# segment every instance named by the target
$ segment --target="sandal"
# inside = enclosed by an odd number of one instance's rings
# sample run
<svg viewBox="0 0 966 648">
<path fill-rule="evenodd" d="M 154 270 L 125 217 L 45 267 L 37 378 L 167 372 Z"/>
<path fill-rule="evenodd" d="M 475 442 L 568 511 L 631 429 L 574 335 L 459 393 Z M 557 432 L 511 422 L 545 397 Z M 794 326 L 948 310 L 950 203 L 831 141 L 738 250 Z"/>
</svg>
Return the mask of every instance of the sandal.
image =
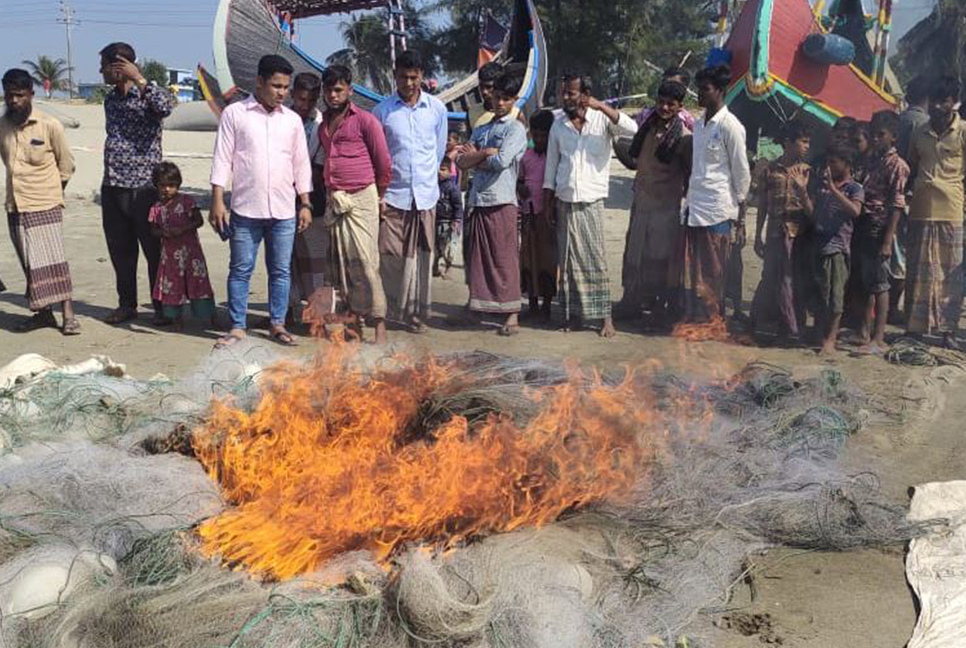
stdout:
<svg viewBox="0 0 966 648">
<path fill-rule="evenodd" d="M 112 325 L 118 325 L 132 320 L 137 319 L 138 315 L 136 309 L 127 307 L 119 307 L 111 312 L 105 319 L 105 323 Z"/>
<path fill-rule="evenodd" d="M 428 330 L 427 324 L 417 320 L 412 322 L 407 325 L 407 329 L 410 333 L 418 335 L 425 334 Z"/>
<path fill-rule="evenodd" d="M 81 326 L 75 317 L 65 320 L 61 329 L 62 336 L 75 336 L 81 334 Z"/>
<path fill-rule="evenodd" d="M 504 325 L 498 329 L 497 334 L 503 337 L 510 337 L 518 335 L 522 331 L 519 325 L 508 326 Z"/>
<path fill-rule="evenodd" d="M 214 346 L 214 350 L 223 350 L 228 349 L 245 339 L 243 336 L 230 333 L 223 336 L 218 339 Z"/>
<path fill-rule="evenodd" d="M 29 332 L 45 328 L 59 328 L 52 311 L 48 310 L 41 310 L 16 326 L 14 331 L 22 333 Z"/>
<path fill-rule="evenodd" d="M 284 346 L 293 347 L 298 346 L 298 344 L 290 333 L 284 329 L 278 329 L 271 331 L 270 336 L 272 340 Z"/>
</svg>

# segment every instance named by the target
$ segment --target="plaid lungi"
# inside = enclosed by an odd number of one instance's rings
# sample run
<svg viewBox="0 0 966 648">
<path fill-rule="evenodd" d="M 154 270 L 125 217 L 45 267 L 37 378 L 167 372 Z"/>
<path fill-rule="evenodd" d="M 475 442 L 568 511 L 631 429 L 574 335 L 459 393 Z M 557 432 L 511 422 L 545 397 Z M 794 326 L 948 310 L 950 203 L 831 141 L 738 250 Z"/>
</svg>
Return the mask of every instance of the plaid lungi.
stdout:
<svg viewBox="0 0 966 648">
<path fill-rule="evenodd" d="M 292 278 L 290 293 L 290 305 L 296 305 L 303 302 L 308 302 L 315 291 L 325 285 L 325 275 L 328 263 L 326 257 L 329 250 L 329 233 L 321 218 L 315 218 L 310 226 L 303 232 L 296 234 L 293 247 Z"/>
<path fill-rule="evenodd" d="M 684 320 L 690 322 L 707 322 L 723 316 L 727 270 L 731 248 L 731 221 L 727 221 L 710 227 L 685 227 L 682 263 L 681 282 Z"/>
<path fill-rule="evenodd" d="M 964 283 L 963 260 L 963 228 L 961 223 L 911 220 L 909 224 L 906 295 L 907 331 L 913 333 L 954 333 L 957 329 L 962 308 Z"/>
<path fill-rule="evenodd" d="M 558 212 L 557 227 L 559 251 L 559 264 L 561 276 L 559 296 L 566 319 L 600 320 L 611 317 L 612 309 L 610 285 L 606 260 L 603 223 L 604 213 L 604 200 L 591 203 L 570 203 L 558 200 Z"/>
<path fill-rule="evenodd" d="M 330 191 L 323 223 L 328 228 L 331 245 L 329 277 L 341 288 L 351 311 L 356 314 L 369 316 L 376 319 L 385 319 L 387 308 L 380 271 L 380 261 L 378 245 L 379 225 L 379 197 L 376 185 L 373 184 L 355 193 Z"/>
<path fill-rule="evenodd" d="M 8 225 L 11 238 L 26 279 L 26 295 L 31 311 L 39 311 L 52 305 L 71 299 L 72 284 L 63 243 L 63 207 L 36 212 L 8 213 Z"/>
<path fill-rule="evenodd" d="M 431 287 L 435 241 L 435 208 L 428 210 L 411 209 L 407 211 L 387 205 L 380 223 L 379 236 L 380 270 L 387 303 L 389 317 L 399 320 L 406 320 L 417 317 L 424 321 L 429 317 L 431 302 Z"/>
</svg>

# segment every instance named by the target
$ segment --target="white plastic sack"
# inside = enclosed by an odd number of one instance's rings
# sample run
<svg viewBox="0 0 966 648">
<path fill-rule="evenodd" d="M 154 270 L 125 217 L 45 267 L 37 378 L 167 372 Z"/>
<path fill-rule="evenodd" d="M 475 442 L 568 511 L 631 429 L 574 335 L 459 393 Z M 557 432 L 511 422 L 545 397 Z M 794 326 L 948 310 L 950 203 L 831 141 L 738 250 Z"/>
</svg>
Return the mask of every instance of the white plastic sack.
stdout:
<svg viewBox="0 0 966 648">
<path fill-rule="evenodd" d="M 911 504 L 909 517 L 912 522 L 923 522 L 934 519 L 945 518 L 950 522 L 949 528 L 912 541 L 906 561 L 906 576 L 920 602 L 921 610 L 917 624 L 907 648 L 949 648 L 955 646 L 966 646 L 966 481 L 930 483 L 916 487 Z"/>
</svg>

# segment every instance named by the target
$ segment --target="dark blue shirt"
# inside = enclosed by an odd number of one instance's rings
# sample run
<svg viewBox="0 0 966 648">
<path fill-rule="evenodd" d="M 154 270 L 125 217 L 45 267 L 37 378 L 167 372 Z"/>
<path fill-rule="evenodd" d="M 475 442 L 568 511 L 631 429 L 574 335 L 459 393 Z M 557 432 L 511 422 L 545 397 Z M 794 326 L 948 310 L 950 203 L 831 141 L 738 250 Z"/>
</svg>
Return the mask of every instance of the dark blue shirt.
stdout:
<svg viewBox="0 0 966 648">
<path fill-rule="evenodd" d="M 162 160 L 162 122 L 172 113 L 175 103 L 173 95 L 167 90 L 150 84 L 142 92 L 135 85 L 122 97 L 115 89 L 106 98 L 104 103 L 107 137 L 104 148 L 104 186 L 123 188 L 141 188 L 150 185 L 153 168 Z"/>
<path fill-rule="evenodd" d="M 442 222 L 458 222 L 462 221 L 463 215 L 463 206 L 462 195 L 454 179 L 452 177 L 439 182 L 440 198 L 437 204 L 436 211 L 436 220 Z"/>
<path fill-rule="evenodd" d="M 854 226 L 854 220 L 852 216 L 832 193 L 829 189 L 823 187 L 818 192 L 814 205 L 815 234 L 820 255 L 825 256 L 837 253 L 849 254 Z M 839 188 L 851 201 L 860 203 L 864 201 L 864 191 L 863 186 L 852 179 Z"/>
</svg>

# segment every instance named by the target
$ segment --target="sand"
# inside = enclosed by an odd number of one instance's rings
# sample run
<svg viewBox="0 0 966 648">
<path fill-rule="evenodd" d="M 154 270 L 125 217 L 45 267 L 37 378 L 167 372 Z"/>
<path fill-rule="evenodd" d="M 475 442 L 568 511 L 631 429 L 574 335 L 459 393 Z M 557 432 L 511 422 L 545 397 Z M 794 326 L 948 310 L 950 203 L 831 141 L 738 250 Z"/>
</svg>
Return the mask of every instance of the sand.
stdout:
<svg viewBox="0 0 966 648">
<path fill-rule="evenodd" d="M 962 433 L 966 402 L 955 397 L 962 381 L 956 373 L 894 367 L 878 358 L 853 359 L 844 353 L 821 360 L 808 350 L 763 349 L 722 343 L 686 343 L 675 339 L 641 334 L 633 325 L 624 325 L 614 340 L 600 339 L 594 332 L 570 333 L 525 327 L 516 338 L 498 338 L 495 326 L 470 331 L 450 330 L 440 321 L 444 316 L 459 312 L 468 295 L 460 272 L 455 268 L 449 280 L 434 283 L 434 310 L 438 317 L 427 334 L 419 336 L 396 330 L 390 332 L 392 343 L 407 350 L 429 349 L 440 352 L 479 349 L 500 353 L 548 358 L 572 358 L 599 366 L 652 363 L 696 375 L 728 375 L 755 359 L 782 365 L 807 374 L 831 365 L 890 405 L 904 410 L 902 422 L 875 421 L 852 442 L 846 461 L 850 471 L 874 470 L 890 493 L 905 503 L 909 486 L 926 481 L 966 477 L 966 437 Z M 11 329 L 28 314 L 22 294 L 23 278 L 8 237 L 0 243 L 0 273 L 9 291 L 0 295 L 0 366 L 23 353 L 37 352 L 61 363 L 82 361 L 93 354 L 107 354 L 141 379 L 161 372 L 175 378 L 200 365 L 211 351 L 217 332 L 196 323 L 180 334 L 149 326 L 149 306 L 142 308 L 142 319 L 128 326 L 110 327 L 100 321 L 116 304 L 114 279 L 100 223 L 98 192 L 102 174 L 103 112 L 101 106 L 57 105 L 57 109 L 79 120 L 80 128 L 67 131 L 77 162 L 77 173 L 69 185 L 65 227 L 66 244 L 83 334 L 67 339 L 52 329 L 17 335 Z M 740 615 L 763 615 L 760 631 L 748 636 L 724 628 L 715 644 L 727 648 L 740 648 L 781 641 L 784 646 L 835 648 L 903 646 L 915 621 L 915 607 L 903 577 L 901 551 L 870 551 L 842 554 L 802 553 L 780 550 L 753 559 L 760 569 L 755 579 L 757 597 L 752 602 L 749 589 L 738 593 L 732 604 Z M 164 132 L 165 154 L 182 168 L 186 190 L 206 201 L 213 133 Z M 620 263 L 629 215 L 632 175 L 615 164 L 605 230 L 615 300 L 620 294 Z M 201 235 L 218 300 L 224 300 L 229 247 L 207 227 Z M 251 306 L 256 315 L 264 314 L 267 297 L 265 270 L 260 266 L 252 282 Z M 749 301 L 762 267 L 749 246 L 746 250 L 745 298 Z M 291 351 L 272 344 L 255 332 L 256 343 L 268 346 L 272 352 L 308 356 L 316 348 L 313 340 L 300 336 L 300 347 Z M 142 261 L 141 304 L 149 304 L 146 271 Z"/>
</svg>

